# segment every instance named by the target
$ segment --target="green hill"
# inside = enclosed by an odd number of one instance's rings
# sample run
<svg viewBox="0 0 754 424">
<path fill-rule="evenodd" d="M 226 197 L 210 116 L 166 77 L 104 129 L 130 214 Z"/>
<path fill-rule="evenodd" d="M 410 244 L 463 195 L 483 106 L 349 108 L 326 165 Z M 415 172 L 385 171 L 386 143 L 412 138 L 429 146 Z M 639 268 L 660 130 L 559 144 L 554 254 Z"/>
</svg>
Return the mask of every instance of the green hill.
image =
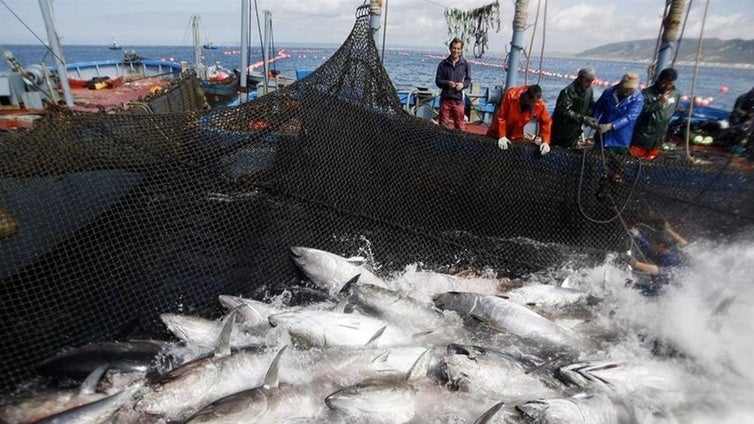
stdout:
<svg viewBox="0 0 754 424">
<path fill-rule="evenodd" d="M 715 38 L 703 39 L 700 61 L 705 63 L 732 64 L 754 64 L 754 40 L 744 40 L 740 39 L 724 40 Z M 614 60 L 649 61 L 653 55 L 656 45 L 656 40 L 647 39 L 607 44 L 578 53 L 577 56 L 609 59 Z M 697 40 L 688 40 L 682 41 L 678 53 L 678 62 L 695 62 L 698 45 Z"/>
</svg>

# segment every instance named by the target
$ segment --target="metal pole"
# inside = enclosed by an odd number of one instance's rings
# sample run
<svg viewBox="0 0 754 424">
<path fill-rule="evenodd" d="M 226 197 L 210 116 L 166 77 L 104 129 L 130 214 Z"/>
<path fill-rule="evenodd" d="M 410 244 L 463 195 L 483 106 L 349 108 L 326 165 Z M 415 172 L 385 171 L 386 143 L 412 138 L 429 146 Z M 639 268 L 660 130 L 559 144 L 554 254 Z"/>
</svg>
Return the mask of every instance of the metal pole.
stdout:
<svg viewBox="0 0 754 424">
<path fill-rule="evenodd" d="M 249 60 L 248 54 L 249 42 L 248 38 L 249 34 L 249 17 L 250 9 L 248 0 L 242 0 L 241 13 L 242 20 L 241 25 L 241 58 L 240 93 L 243 93 L 240 97 L 240 102 L 243 103 L 247 100 L 248 96 L 247 89 L 247 80 Z"/>
<path fill-rule="evenodd" d="M 381 26 L 382 4 L 382 0 L 370 0 L 370 27 L 373 33 L 373 37 L 378 51 L 380 51 L 381 46 L 380 33 Z"/>
<path fill-rule="evenodd" d="M 206 79 L 206 70 L 202 62 L 202 57 L 201 50 L 202 48 L 200 38 L 200 18 L 197 16 L 192 16 L 193 41 L 194 51 L 194 68 L 197 75 L 200 79 Z"/>
<path fill-rule="evenodd" d="M 70 107 L 74 105 L 74 102 L 68 79 L 61 46 L 52 18 L 51 7 L 48 0 L 39 0 L 39 3 L 46 29 L 49 44 L 53 54 L 53 58 L 58 74 L 66 105 Z"/>
<path fill-rule="evenodd" d="M 658 53 L 657 64 L 655 71 L 651 78 L 651 82 L 654 83 L 659 72 L 670 66 L 674 52 L 673 44 L 678 38 L 679 29 L 681 26 L 683 13 L 685 6 L 685 0 L 673 0 L 667 15 L 663 21 L 663 29 L 661 42 Z"/>
<path fill-rule="evenodd" d="M 515 6 L 515 11 L 513 23 L 513 31 L 511 43 L 511 50 L 508 56 L 508 66 L 504 91 L 516 86 L 517 82 L 518 64 L 520 53 L 523 49 L 523 35 L 528 17 L 529 0 L 517 0 Z"/>
<path fill-rule="evenodd" d="M 267 94 L 269 90 L 269 52 L 271 37 L 271 12 L 268 10 L 264 10 L 264 29 L 263 52 L 263 61 L 264 81 L 263 94 Z"/>
</svg>

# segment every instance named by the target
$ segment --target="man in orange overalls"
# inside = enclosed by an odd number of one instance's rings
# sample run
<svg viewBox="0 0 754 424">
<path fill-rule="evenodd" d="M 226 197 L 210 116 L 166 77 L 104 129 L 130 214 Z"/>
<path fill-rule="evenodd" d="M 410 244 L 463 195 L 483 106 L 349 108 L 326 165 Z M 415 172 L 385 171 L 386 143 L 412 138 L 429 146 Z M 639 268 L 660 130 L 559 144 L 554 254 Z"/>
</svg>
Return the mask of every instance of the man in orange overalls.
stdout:
<svg viewBox="0 0 754 424">
<path fill-rule="evenodd" d="M 511 88 L 505 94 L 499 108 L 494 116 L 486 134 L 490 137 L 498 138 L 498 146 L 504 150 L 508 148 L 512 140 L 517 141 L 533 141 L 539 146 L 541 155 L 549 153 L 552 120 L 542 99 L 542 91 L 540 85 L 532 85 Z M 539 123 L 540 133 L 532 140 L 525 137 L 524 128 L 533 117 Z"/>
</svg>

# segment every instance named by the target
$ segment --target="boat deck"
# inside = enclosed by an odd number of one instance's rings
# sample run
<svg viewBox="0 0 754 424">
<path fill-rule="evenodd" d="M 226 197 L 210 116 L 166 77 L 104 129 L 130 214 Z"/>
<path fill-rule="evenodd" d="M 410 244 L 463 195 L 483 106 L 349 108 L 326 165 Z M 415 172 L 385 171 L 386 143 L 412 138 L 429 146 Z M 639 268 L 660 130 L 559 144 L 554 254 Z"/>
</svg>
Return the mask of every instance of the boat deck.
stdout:
<svg viewBox="0 0 754 424">
<path fill-rule="evenodd" d="M 150 94 L 154 94 L 166 88 L 171 82 L 163 77 L 143 77 L 130 80 L 124 80 L 122 84 L 100 89 L 76 88 L 72 86 L 71 90 L 74 100 L 73 110 L 93 112 L 100 111 L 112 111 L 118 109 L 125 108 L 131 102 L 135 102 L 144 97 Z"/>
</svg>

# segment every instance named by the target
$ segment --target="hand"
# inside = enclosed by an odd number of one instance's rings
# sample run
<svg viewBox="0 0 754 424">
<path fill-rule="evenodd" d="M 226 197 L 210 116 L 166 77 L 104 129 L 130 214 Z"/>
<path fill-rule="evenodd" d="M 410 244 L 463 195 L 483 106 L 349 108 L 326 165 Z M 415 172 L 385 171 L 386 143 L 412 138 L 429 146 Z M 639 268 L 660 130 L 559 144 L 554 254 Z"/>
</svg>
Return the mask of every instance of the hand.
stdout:
<svg viewBox="0 0 754 424">
<path fill-rule="evenodd" d="M 543 141 L 541 137 L 539 136 L 535 136 L 533 139 L 533 143 L 538 146 L 540 146 L 541 145 Z"/>
<path fill-rule="evenodd" d="M 590 116 L 584 116 L 582 121 L 583 123 L 591 128 L 596 129 L 598 128 L 598 123 L 596 119 Z"/>
<path fill-rule="evenodd" d="M 539 147 L 540 147 L 540 153 L 541 155 L 545 155 L 549 153 L 550 151 L 550 149 L 549 144 L 545 143 L 541 143 Z"/>
<path fill-rule="evenodd" d="M 613 129 L 613 125 L 611 123 L 607 123 L 605 124 L 599 124 L 598 126 L 598 130 L 600 134 L 603 134 Z"/>
<path fill-rule="evenodd" d="M 632 237 L 638 237 L 640 234 L 639 230 L 635 227 L 633 227 L 629 229 L 629 233 L 630 233 Z"/>
<path fill-rule="evenodd" d="M 506 136 L 499 138 L 498 143 L 498 147 L 503 150 L 507 150 L 510 144 L 510 141 Z"/>
</svg>

